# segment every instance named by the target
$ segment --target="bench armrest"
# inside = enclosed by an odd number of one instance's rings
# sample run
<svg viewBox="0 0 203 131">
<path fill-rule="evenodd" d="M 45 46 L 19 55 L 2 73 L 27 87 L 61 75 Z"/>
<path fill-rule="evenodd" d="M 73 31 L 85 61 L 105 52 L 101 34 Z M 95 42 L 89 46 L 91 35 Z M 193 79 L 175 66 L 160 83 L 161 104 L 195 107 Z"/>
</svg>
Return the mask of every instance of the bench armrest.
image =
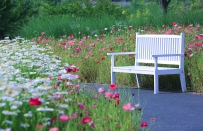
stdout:
<svg viewBox="0 0 203 131">
<path fill-rule="evenodd" d="M 152 55 L 152 57 L 165 57 L 178 56 L 184 56 L 184 54 L 160 54 L 158 55 Z"/>
<path fill-rule="evenodd" d="M 114 53 L 107 53 L 107 55 L 120 55 L 133 54 L 137 54 L 134 52 L 116 52 Z"/>
<path fill-rule="evenodd" d="M 158 57 L 165 57 L 178 56 L 184 56 L 184 54 L 160 54 L 158 55 L 152 55 L 153 58 L 154 56 L 154 61 L 156 71 L 158 68 Z"/>
<path fill-rule="evenodd" d="M 106 54 L 111 56 L 111 67 L 114 67 L 114 56 L 116 55 L 120 55 L 133 54 L 137 54 L 134 52 L 117 52 L 113 53 L 108 53 Z"/>
</svg>

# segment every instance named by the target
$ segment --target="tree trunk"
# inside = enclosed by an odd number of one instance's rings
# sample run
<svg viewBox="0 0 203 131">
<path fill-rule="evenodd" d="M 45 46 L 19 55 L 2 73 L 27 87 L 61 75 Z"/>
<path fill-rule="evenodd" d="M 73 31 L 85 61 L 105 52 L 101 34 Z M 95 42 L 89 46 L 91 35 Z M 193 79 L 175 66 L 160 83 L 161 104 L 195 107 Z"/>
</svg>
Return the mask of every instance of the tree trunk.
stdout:
<svg viewBox="0 0 203 131">
<path fill-rule="evenodd" d="M 169 4 L 171 0 L 157 0 L 157 2 L 161 7 L 163 10 L 166 15 L 167 13 L 167 9 Z"/>
</svg>

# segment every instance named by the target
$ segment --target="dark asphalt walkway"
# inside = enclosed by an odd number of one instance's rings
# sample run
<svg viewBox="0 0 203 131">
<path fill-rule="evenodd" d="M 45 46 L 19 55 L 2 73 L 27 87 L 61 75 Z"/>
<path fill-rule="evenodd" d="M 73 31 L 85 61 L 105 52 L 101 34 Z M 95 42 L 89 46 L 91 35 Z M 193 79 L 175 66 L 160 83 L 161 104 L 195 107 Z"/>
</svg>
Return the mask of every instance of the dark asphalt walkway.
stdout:
<svg viewBox="0 0 203 131">
<path fill-rule="evenodd" d="M 161 90 L 159 94 L 154 95 L 153 90 L 142 89 L 142 87 L 139 91 L 137 88 L 125 88 L 129 93 L 134 94 L 133 99 L 132 98 L 133 102 L 134 103 L 138 102 L 138 98 L 140 99 L 140 103 L 142 107 L 143 117 L 143 121 L 145 121 L 150 122 L 150 118 L 154 118 L 156 119 L 150 131 L 199 131 L 203 131 L 203 95 L 194 95 L 193 93 L 171 92 L 166 92 L 162 91 Z M 90 87 L 95 88 L 103 87 L 107 89 L 108 90 L 109 89 L 109 85 L 97 84 L 86 84 L 86 87 Z M 119 89 L 123 89 L 123 87 L 119 87 Z M 138 90 L 139 92 L 139 98 L 138 95 Z"/>
</svg>

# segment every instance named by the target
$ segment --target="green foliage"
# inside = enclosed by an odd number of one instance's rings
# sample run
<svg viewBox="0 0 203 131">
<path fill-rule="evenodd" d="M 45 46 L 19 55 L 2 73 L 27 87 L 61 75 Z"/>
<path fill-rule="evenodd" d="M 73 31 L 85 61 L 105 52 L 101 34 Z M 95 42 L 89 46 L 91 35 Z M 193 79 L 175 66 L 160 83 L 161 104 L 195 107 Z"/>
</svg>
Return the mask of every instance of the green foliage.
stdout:
<svg viewBox="0 0 203 131">
<path fill-rule="evenodd" d="M 197 92 L 203 92 L 203 69 L 202 67 L 203 63 L 202 59 L 203 55 L 202 47 L 203 41 L 203 35 L 201 34 L 203 30 L 203 29 L 200 28 L 197 32 L 195 31 L 196 29 L 191 30 L 195 33 L 189 35 L 187 38 L 188 46 L 186 47 L 188 47 L 185 52 L 186 56 L 185 65 L 186 65 L 185 67 L 187 72 L 186 73 L 188 77 L 187 79 L 188 83 L 189 90 L 191 90 Z"/>
<path fill-rule="evenodd" d="M 182 1 L 184 2 L 178 1 L 171 1 L 169 5 L 167 11 L 169 12 L 166 14 L 164 14 L 162 8 L 157 4 L 156 0 L 152 0 L 148 2 L 145 2 L 145 0 L 135 0 L 137 1 L 133 1 L 133 3 L 129 5 L 124 7 L 127 11 L 129 15 L 127 15 L 128 21 L 128 25 L 132 25 L 137 28 L 139 28 L 141 26 L 148 26 L 146 25 L 151 24 L 155 27 L 159 28 L 163 26 L 164 25 L 171 26 L 171 22 L 175 21 L 177 23 L 183 23 L 193 24 L 202 23 L 203 19 L 201 11 L 202 12 L 203 11 L 202 4 L 203 3 L 199 0 L 194 2 L 192 1 Z"/>
<path fill-rule="evenodd" d="M 2 0 L 0 2 L 0 34 L 0 38 L 2 38 L 6 36 L 11 36 L 12 38 L 13 33 L 27 20 L 28 16 L 32 14 L 31 9 L 31 3 L 29 3 L 24 0 L 20 1 Z"/>
<path fill-rule="evenodd" d="M 44 15 L 71 15 L 78 16 L 99 17 L 102 15 L 112 15 L 116 17 L 121 17 L 122 15 L 122 7 L 116 4 L 111 4 L 110 0 L 103 0 L 102 2 L 98 0 L 97 1 L 93 3 L 88 0 L 78 1 L 68 0 L 61 2 L 55 2 L 47 0 L 45 1 L 36 2 L 36 4 L 38 7 L 38 15 L 44 17 Z"/>
</svg>

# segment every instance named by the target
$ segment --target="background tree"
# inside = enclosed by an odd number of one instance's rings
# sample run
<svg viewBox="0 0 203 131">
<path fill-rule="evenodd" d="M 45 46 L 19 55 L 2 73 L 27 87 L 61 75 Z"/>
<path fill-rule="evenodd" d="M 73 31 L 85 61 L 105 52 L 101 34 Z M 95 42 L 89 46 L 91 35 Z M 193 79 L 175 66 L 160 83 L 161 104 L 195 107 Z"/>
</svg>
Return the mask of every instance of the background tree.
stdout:
<svg viewBox="0 0 203 131">
<path fill-rule="evenodd" d="M 167 13 L 167 9 L 169 4 L 171 1 L 172 0 L 157 0 L 157 2 L 161 7 L 163 9 L 164 13 Z"/>
<path fill-rule="evenodd" d="M 10 27 L 10 25 L 8 24 L 11 20 L 12 18 L 11 13 L 12 15 L 12 11 L 13 5 L 11 4 L 11 0 L 1 0 L 0 3 L 0 38 L 4 37 L 4 36 L 6 32 L 6 29 L 7 31 Z"/>
<path fill-rule="evenodd" d="M 27 21 L 28 17 L 32 15 L 33 14 L 32 7 L 32 3 L 27 0 L 19 0 L 21 1 L 13 0 L 0 0 L 0 39 L 5 38 L 3 37 L 8 36 L 12 37 L 12 35 L 21 25 Z"/>
</svg>

